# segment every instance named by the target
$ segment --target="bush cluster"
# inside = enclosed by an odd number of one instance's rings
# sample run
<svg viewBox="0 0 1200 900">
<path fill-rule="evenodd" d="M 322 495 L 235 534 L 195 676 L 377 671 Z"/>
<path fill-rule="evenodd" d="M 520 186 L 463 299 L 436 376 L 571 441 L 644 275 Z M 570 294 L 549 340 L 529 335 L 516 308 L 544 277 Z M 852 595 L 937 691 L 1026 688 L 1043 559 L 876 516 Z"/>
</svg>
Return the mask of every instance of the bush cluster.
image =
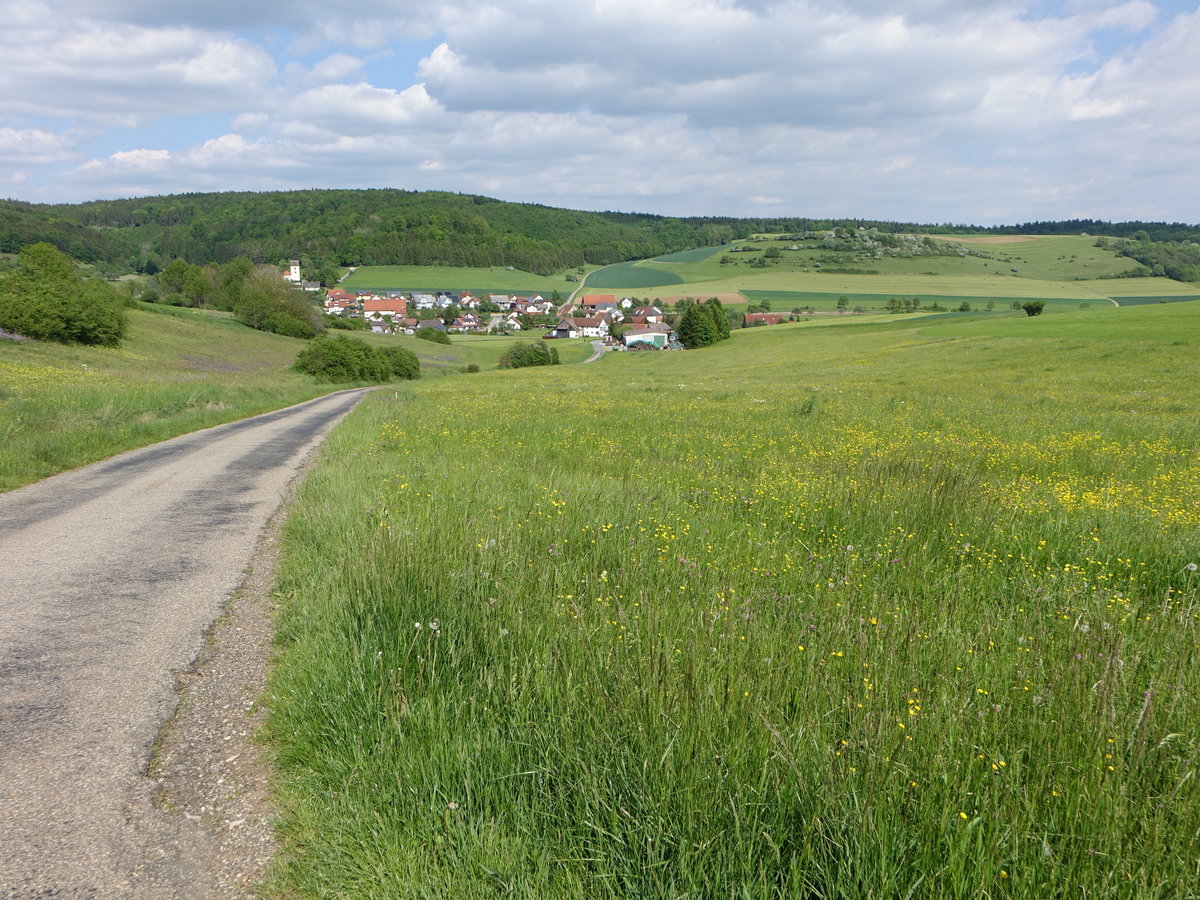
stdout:
<svg viewBox="0 0 1200 900">
<path fill-rule="evenodd" d="M 0 277 L 0 328 L 31 339 L 115 347 L 125 335 L 127 327 L 122 298 L 111 286 L 103 282 L 80 277 L 70 259 L 49 243 L 37 243 L 21 249 L 17 266 Z"/>
<path fill-rule="evenodd" d="M 447 332 L 430 327 L 419 327 L 415 333 L 415 337 L 432 342 L 447 345 L 451 344 L 451 340 Z"/>
<path fill-rule="evenodd" d="M 556 365 L 560 364 L 559 354 L 556 348 L 544 342 L 535 343 L 519 342 L 513 345 L 500 359 L 499 363 L 502 368 L 516 368 L 538 366 Z"/>
<path fill-rule="evenodd" d="M 361 341 L 339 335 L 316 337 L 301 350 L 294 365 L 295 370 L 315 377 L 318 381 L 332 383 L 365 382 L 388 382 L 394 378 L 410 380 L 420 377 L 419 360 L 411 351 L 401 347 L 373 347 Z"/>
</svg>

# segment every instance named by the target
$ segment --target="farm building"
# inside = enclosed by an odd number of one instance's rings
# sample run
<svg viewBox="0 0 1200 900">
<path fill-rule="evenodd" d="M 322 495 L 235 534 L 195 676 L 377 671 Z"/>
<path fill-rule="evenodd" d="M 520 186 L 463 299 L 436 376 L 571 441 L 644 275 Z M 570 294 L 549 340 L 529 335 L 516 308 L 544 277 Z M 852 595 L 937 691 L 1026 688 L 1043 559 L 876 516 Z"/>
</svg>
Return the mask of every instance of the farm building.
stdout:
<svg viewBox="0 0 1200 900">
<path fill-rule="evenodd" d="M 628 328 L 623 335 L 624 345 L 628 348 L 638 344 L 648 344 L 660 349 L 665 349 L 669 346 L 670 335 L 672 330 L 669 326 L 661 324 L 647 324 Z"/>
<path fill-rule="evenodd" d="M 554 329 L 546 333 L 545 338 L 600 338 L 608 335 L 609 330 L 607 321 L 602 318 L 562 318 Z"/>
</svg>

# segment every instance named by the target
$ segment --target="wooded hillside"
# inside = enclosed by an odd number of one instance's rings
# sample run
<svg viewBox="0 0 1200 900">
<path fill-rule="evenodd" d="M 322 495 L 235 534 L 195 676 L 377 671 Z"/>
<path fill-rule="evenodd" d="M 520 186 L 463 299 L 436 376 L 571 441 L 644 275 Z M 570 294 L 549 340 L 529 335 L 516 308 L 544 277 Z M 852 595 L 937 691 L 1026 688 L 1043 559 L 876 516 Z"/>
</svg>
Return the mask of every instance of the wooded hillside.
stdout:
<svg viewBox="0 0 1200 900">
<path fill-rule="evenodd" d="M 75 259 L 120 271 L 155 272 L 176 258 L 195 264 L 224 263 L 242 255 L 254 262 L 275 264 L 290 258 L 302 258 L 306 272 L 321 277 L 339 265 L 407 265 L 507 266 L 544 275 L 587 264 L 608 264 L 723 243 L 759 232 L 800 232 L 867 226 L 883 232 L 970 233 L 1080 233 L 1125 237 L 1141 230 L 1153 240 L 1195 241 L 1200 237 L 1200 227 L 1157 223 L 1110 223 L 1082 220 L 984 228 L 967 225 L 940 225 L 848 219 L 699 217 L 680 218 L 634 213 L 577 211 L 450 193 L 379 189 L 184 194 L 57 206 L 0 200 L 0 252 L 13 253 L 35 242 L 48 241 Z"/>
</svg>

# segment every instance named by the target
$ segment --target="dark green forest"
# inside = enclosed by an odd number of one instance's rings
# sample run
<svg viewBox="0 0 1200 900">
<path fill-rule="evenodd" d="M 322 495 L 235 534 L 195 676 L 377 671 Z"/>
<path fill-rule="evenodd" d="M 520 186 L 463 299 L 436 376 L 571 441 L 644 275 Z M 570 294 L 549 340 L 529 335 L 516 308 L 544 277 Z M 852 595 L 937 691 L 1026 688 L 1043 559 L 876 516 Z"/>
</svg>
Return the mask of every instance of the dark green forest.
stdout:
<svg viewBox="0 0 1200 900">
<path fill-rule="evenodd" d="M 1182 247 L 1200 239 L 1200 226 L 1141 222 L 1110 223 L 1087 219 L 989 227 L 850 219 L 693 217 L 681 218 L 622 212 L 586 212 L 451 193 L 379 189 L 200 193 L 52 205 L 0 200 L 0 253 L 15 253 L 28 244 L 48 241 L 73 258 L 112 272 L 138 271 L 153 274 L 177 258 L 199 266 L 244 257 L 255 263 L 277 264 L 289 258 L 301 258 L 307 277 L 329 282 L 340 265 L 397 265 L 508 266 L 544 275 L 587 264 L 609 264 L 724 243 L 762 231 L 801 232 L 863 227 L 898 233 L 1081 233 L 1137 240 L 1142 254 L 1133 257 L 1150 267 L 1165 265 L 1150 245 L 1161 241 L 1180 244 L 1171 257 L 1191 257 Z"/>
<path fill-rule="evenodd" d="M 333 267 L 353 265 L 397 265 L 508 266 L 545 275 L 573 267 L 645 258 L 683 249 L 722 243 L 751 234 L 760 224 L 754 220 L 691 219 L 613 212 L 582 212 L 452 193 L 390 190 L 315 190 L 289 192 L 189 194 L 66 205 L 37 205 L 11 201 L 0 202 L 0 252 L 15 252 L 28 243 L 47 240 L 80 261 L 151 273 L 177 258 L 199 265 L 245 257 L 256 263 L 273 263 L 301 257 L 310 276 Z"/>
</svg>

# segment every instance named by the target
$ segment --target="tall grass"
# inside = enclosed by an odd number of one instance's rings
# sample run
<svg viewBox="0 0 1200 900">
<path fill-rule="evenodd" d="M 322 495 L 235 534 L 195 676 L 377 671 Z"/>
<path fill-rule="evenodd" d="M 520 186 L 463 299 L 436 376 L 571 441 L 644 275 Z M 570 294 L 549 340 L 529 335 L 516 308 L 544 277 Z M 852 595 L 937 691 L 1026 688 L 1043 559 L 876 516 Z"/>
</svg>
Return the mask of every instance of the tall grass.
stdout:
<svg viewBox="0 0 1200 900">
<path fill-rule="evenodd" d="M 278 746 L 285 846 L 271 888 L 285 895 L 408 897 L 1186 897 L 1200 882 L 1200 806 L 1197 785 L 1200 438 L 1190 390 L 1198 349 L 1169 339 L 1196 324 L 1197 312 L 1179 306 L 1108 312 L 1090 333 L 1084 315 L 985 323 L 754 329 L 711 351 L 607 358 L 589 368 L 524 371 L 477 379 L 453 379 L 375 394 L 333 436 L 288 525 L 270 733 Z M 1119 315 L 1135 336 L 1114 342 L 1106 328 Z"/>
</svg>

